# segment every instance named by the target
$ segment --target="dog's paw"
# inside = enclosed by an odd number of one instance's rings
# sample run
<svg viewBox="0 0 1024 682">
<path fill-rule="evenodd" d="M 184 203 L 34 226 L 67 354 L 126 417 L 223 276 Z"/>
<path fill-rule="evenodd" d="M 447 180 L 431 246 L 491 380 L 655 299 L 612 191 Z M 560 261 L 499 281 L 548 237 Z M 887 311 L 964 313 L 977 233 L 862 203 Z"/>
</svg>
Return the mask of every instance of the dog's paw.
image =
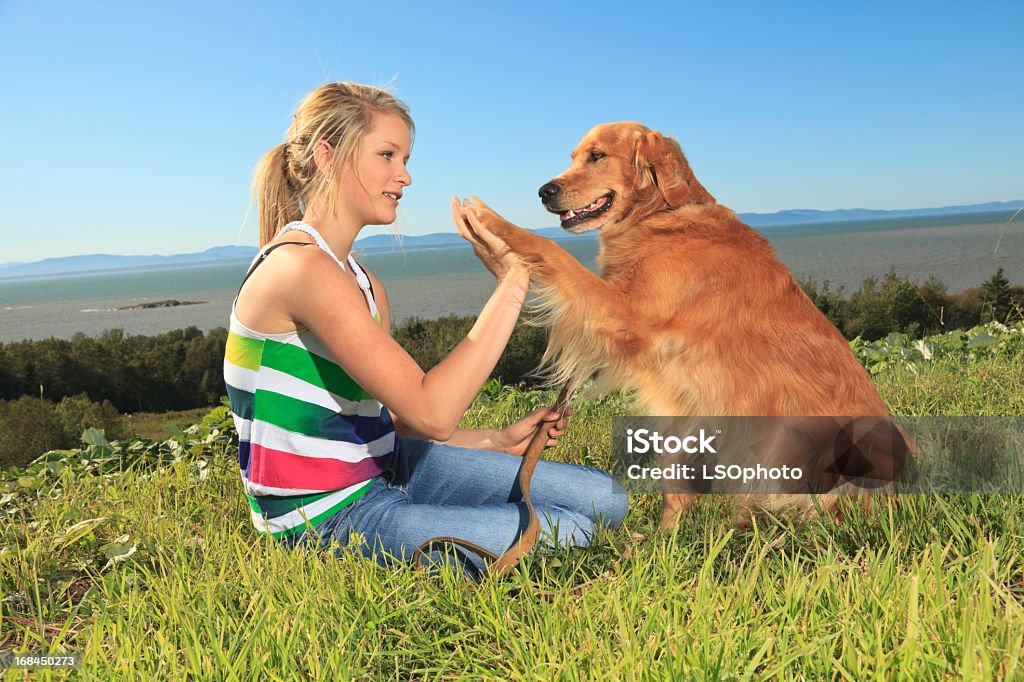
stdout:
<svg viewBox="0 0 1024 682">
<path fill-rule="evenodd" d="M 464 205 L 466 209 L 472 211 L 478 222 L 486 229 L 503 240 L 507 240 L 521 230 L 498 214 L 477 197 L 474 195 L 472 199 L 467 201 Z"/>
<path fill-rule="evenodd" d="M 663 497 L 664 504 L 661 519 L 659 524 L 662 529 L 670 530 L 676 527 L 684 513 L 688 512 L 693 506 L 697 497 L 692 494 L 666 493 Z"/>
</svg>

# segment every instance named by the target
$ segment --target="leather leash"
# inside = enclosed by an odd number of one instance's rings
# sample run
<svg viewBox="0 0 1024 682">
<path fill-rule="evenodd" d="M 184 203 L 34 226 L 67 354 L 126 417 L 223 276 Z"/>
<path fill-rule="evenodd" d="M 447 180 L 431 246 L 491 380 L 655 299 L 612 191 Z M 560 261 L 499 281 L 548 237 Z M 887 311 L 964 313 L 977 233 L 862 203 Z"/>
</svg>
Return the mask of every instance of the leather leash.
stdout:
<svg viewBox="0 0 1024 682">
<path fill-rule="evenodd" d="M 530 482 L 538 461 L 548 439 L 548 431 L 551 427 L 545 422 L 539 425 L 523 458 L 517 475 L 522 498 L 527 507 L 529 519 L 527 526 L 516 541 L 503 553 L 499 556 L 475 543 L 450 536 L 442 536 L 431 538 L 419 546 L 413 556 L 413 568 L 420 569 L 424 568 L 423 558 L 425 552 L 435 545 L 448 544 L 465 548 L 491 561 L 486 574 L 494 578 L 500 577 L 512 570 L 524 556 L 532 550 L 538 539 L 540 528 L 539 517 L 533 505 L 530 495 Z M 571 394 L 568 382 L 560 392 L 553 409 L 561 417 L 565 412 Z"/>
</svg>

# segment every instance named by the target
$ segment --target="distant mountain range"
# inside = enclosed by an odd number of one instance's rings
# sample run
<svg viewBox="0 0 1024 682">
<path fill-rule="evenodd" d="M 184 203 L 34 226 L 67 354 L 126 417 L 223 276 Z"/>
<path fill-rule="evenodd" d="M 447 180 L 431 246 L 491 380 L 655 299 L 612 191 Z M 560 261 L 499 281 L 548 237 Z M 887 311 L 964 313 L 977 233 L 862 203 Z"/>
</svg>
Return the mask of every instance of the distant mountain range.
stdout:
<svg viewBox="0 0 1024 682">
<path fill-rule="evenodd" d="M 256 251 L 255 247 L 237 246 L 222 246 L 208 249 L 199 253 L 168 255 L 147 255 L 141 256 L 102 254 L 94 254 L 44 259 L 40 261 L 29 263 L 14 263 L 0 264 L 0 279 L 8 279 L 24 277 L 33 277 L 110 270 L 145 268 L 163 268 L 189 264 L 199 264 L 247 258 L 252 258 Z"/>
<path fill-rule="evenodd" d="M 738 214 L 743 221 L 754 227 L 767 227 L 813 223 L 817 224 L 824 223 L 934 216 L 984 213 L 1016 210 L 1024 206 L 1024 200 L 931 208 L 893 210 L 847 209 L 825 211 L 810 209 L 796 209 L 767 214 L 757 213 L 744 213 Z"/>
<path fill-rule="evenodd" d="M 0 280 L 17 278 L 50 276 L 99 271 L 173 267 L 252 259 L 257 249 L 251 246 L 221 246 L 208 249 L 200 253 L 136 256 L 97 254 L 52 258 L 30 263 L 21 262 L 0 264 Z M 873 220 L 1010 211 L 1024 207 L 1024 200 L 933 208 L 894 210 L 848 209 L 826 211 L 807 209 L 796 209 L 770 213 L 738 213 L 741 220 L 756 228 Z M 445 247 L 464 244 L 462 238 L 453 232 L 401 237 L 401 248 L 408 250 Z M 362 252 L 390 250 L 398 247 L 399 239 L 393 234 L 377 234 L 356 241 L 355 247 Z M 553 239 L 594 238 L 594 233 L 574 235 L 555 226 L 532 231 Z"/>
</svg>

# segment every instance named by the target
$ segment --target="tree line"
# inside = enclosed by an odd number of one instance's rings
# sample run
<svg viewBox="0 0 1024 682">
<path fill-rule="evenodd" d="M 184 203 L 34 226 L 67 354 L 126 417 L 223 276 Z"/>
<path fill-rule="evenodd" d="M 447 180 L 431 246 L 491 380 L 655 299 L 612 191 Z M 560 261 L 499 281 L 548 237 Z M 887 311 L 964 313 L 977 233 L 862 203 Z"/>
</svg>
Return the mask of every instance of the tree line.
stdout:
<svg viewBox="0 0 1024 682">
<path fill-rule="evenodd" d="M 171 411 L 216 405 L 225 392 L 221 367 L 228 332 L 222 327 L 205 333 L 193 327 L 153 336 L 127 335 L 121 330 L 111 330 L 93 338 L 79 333 L 69 340 L 53 339 L 0 344 L 0 467 L 29 460 L 47 449 L 73 447 L 86 427 L 104 428 L 111 437 L 124 436 L 126 429 L 122 413 Z M 892 271 L 881 278 L 869 277 L 851 293 L 828 282 L 803 281 L 799 284 L 821 311 L 850 339 L 859 336 L 871 341 L 895 332 L 923 336 L 977 325 L 991 320 L 1006 321 L 1024 318 L 1024 287 L 1011 285 L 1001 268 L 980 286 L 951 295 L 934 276 L 919 284 Z M 447 316 L 430 320 L 411 318 L 393 328 L 394 337 L 424 369 L 436 365 L 468 332 L 476 318 Z M 545 330 L 520 323 L 491 377 L 503 382 L 530 388 L 539 383 L 534 373 L 546 347 Z"/>
<path fill-rule="evenodd" d="M 951 294 L 942 282 L 933 275 L 920 284 L 891 270 L 881 278 L 867 277 L 859 288 L 848 293 L 842 286 L 833 289 L 829 282 L 801 281 L 800 285 L 814 303 L 850 341 L 858 336 L 872 342 L 895 332 L 919 337 L 943 333 L 956 329 L 965 329 L 991 321 L 1006 322 L 1024 319 L 1024 287 L 1010 284 L 1002 267 L 980 286 Z"/>
<path fill-rule="evenodd" d="M 219 327 L 206 333 L 194 327 L 153 336 L 126 336 L 122 330 L 110 330 L 95 338 L 77 333 L 71 340 L 51 339 L 0 344 L 0 468 L 25 464 L 47 450 L 74 447 L 87 427 L 102 428 L 110 439 L 127 437 L 129 428 L 124 413 L 173 411 L 216 405 L 225 393 L 222 369 L 227 330 Z M 408 319 L 392 331 L 396 339 L 424 368 L 434 366 L 467 334 L 476 318 L 448 316 L 432 320 Z M 542 355 L 546 342 L 545 330 L 520 324 L 491 376 L 505 383 L 532 385 L 537 380 L 529 376 Z"/>
<path fill-rule="evenodd" d="M 223 327 L 204 333 L 195 326 L 154 336 L 126 335 L 119 329 L 106 331 L 96 338 L 77 333 L 72 339 L 50 339 L 0 344 L 0 400 L 9 401 L 24 397 L 40 398 L 58 402 L 66 397 L 80 396 L 93 401 L 107 401 L 122 412 L 161 412 L 215 405 L 225 393 L 222 369 L 227 332 Z M 474 317 L 446 316 L 431 320 L 410 318 L 393 329 L 394 338 L 424 367 L 433 367 L 467 334 L 475 321 Z M 525 324 L 517 327 L 506 351 L 491 376 L 505 383 L 531 383 L 530 374 L 542 355 L 546 342 L 545 331 Z"/>
</svg>

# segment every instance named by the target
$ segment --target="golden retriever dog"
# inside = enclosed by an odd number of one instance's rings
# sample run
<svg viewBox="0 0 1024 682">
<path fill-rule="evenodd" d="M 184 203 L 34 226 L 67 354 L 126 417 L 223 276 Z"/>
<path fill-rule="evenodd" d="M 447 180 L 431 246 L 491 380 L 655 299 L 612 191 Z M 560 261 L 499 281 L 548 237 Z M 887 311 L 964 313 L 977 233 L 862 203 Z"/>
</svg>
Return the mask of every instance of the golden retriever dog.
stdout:
<svg viewBox="0 0 1024 682">
<path fill-rule="evenodd" d="M 591 273 L 554 241 L 512 225 L 477 199 L 469 205 L 482 223 L 532 266 L 544 324 L 549 327 L 549 346 L 544 360 L 554 382 L 579 386 L 595 374 L 597 391 L 624 388 L 634 393 L 642 409 L 649 415 L 782 416 L 809 418 L 790 422 L 787 431 L 762 437 L 757 457 L 764 466 L 788 463 L 830 476 L 828 486 L 837 486 L 867 472 L 884 480 L 899 479 L 908 461 L 909 444 L 888 418 L 888 409 L 839 330 L 819 311 L 777 257 L 771 244 L 715 199 L 696 178 L 676 141 L 633 121 L 598 125 L 586 134 L 572 153 L 571 167 L 538 190 L 546 210 L 559 215 L 563 229 L 576 233 L 599 230 L 601 276 Z M 812 506 L 810 494 L 758 496 L 738 501 L 744 517 L 753 507 Z M 672 527 L 694 496 L 679 486 L 666 488 L 662 525 Z M 833 510 L 838 497 L 834 494 L 823 498 Z"/>
</svg>

